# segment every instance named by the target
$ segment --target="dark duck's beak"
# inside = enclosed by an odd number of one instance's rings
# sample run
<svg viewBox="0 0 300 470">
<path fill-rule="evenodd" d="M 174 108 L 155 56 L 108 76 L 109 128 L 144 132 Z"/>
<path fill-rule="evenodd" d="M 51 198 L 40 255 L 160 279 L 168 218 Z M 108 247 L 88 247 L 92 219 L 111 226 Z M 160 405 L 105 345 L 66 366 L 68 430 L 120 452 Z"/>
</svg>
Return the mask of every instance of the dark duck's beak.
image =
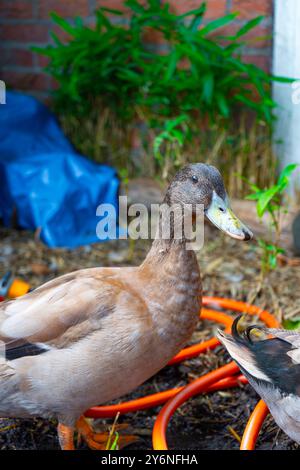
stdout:
<svg viewBox="0 0 300 470">
<path fill-rule="evenodd" d="M 241 315 L 233 323 L 231 337 L 218 330 L 218 338 L 238 365 L 253 387 L 265 402 L 279 427 L 291 438 L 300 444 L 300 332 L 275 329 L 269 329 L 256 325 L 242 329 L 240 323 Z"/>
<path fill-rule="evenodd" d="M 212 197 L 211 203 L 205 213 L 207 217 L 215 226 L 228 235 L 235 239 L 248 241 L 253 238 L 253 234 L 249 228 L 238 219 L 231 209 L 229 203 L 228 198 L 222 199 L 214 190 Z"/>
</svg>

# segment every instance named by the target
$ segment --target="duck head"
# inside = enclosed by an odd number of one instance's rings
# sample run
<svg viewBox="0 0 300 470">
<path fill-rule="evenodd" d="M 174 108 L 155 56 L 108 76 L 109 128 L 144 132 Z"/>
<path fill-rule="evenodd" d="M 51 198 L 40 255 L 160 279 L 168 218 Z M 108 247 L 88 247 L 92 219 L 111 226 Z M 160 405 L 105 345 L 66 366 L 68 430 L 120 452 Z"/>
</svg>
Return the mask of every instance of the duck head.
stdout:
<svg viewBox="0 0 300 470">
<path fill-rule="evenodd" d="M 230 207 L 229 201 L 220 172 L 213 166 L 201 163 L 190 164 L 178 171 L 173 180 L 172 180 L 166 193 L 165 202 L 169 204 L 192 205 L 193 213 L 197 205 L 203 205 L 205 216 L 219 229 L 235 239 L 244 240 L 250 240 L 253 236 L 252 232 L 235 216 Z"/>
</svg>

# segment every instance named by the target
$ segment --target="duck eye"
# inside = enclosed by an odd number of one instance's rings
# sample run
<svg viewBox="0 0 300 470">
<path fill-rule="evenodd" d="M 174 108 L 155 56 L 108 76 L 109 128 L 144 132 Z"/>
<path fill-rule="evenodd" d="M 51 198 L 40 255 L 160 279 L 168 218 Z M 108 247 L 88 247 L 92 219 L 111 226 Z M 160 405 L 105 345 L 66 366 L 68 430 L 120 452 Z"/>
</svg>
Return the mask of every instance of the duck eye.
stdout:
<svg viewBox="0 0 300 470">
<path fill-rule="evenodd" d="M 221 207 L 219 207 L 219 209 L 221 212 L 225 212 L 225 209 Z"/>
<path fill-rule="evenodd" d="M 192 181 L 195 183 L 199 182 L 198 181 L 198 177 L 195 175 L 192 176 Z"/>
</svg>

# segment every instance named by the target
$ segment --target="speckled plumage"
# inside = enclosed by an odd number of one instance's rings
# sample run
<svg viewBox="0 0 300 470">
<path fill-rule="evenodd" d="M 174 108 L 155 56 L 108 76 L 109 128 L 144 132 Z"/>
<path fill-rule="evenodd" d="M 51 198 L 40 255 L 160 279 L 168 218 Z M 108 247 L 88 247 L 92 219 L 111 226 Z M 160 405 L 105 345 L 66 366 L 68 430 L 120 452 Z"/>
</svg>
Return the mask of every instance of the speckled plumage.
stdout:
<svg viewBox="0 0 300 470">
<path fill-rule="evenodd" d="M 240 334 L 237 327 L 240 316 L 234 321 L 232 337 L 219 332 L 219 337 L 231 356 L 237 363 L 253 387 L 265 402 L 279 427 L 292 439 L 300 445 L 300 333 L 296 332 L 277 329 L 270 329 L 254 326 Z M 255 328 L 262 330 L 267 338 L 261 339 L 251 339 L 251 331 Z"/>
</svg>

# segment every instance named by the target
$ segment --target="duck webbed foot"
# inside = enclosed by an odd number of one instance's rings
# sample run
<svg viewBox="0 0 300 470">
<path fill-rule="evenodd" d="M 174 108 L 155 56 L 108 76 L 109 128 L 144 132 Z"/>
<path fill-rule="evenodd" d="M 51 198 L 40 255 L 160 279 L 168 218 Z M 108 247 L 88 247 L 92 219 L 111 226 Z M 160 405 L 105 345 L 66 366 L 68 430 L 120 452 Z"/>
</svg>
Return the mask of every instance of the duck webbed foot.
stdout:
<svg viewBox="0 0 300 470">
<path fill-rule="evenodd" d="M 62 450 L 75 450 L 74 441 L 74 431 L 77 430 L 77 443 L 79 446 L 81 441 L 84 441 L 91 450 L 106 450 L 121 449 L 138 440 L 137 436 L 126 434 L 119 434 L 119 432 L 127 428 L 128 424 L 114 424 L 113 428 L 113 432 L 94 432 L 92 427 L 83 415 L 76 423 L 76 428 L 70 427 L 60 423 L 58 425 L 58 432 L 59 442 Z"/>
<path fill-rule="evenodd" d="M 67 426 L 63 424 L 59 423 L 57 429 L 60 446 L 62 450 L 75 450 L 74 443 L 74 428 L 72 427 Z"/>
<path fill-rule="evenodd" d="M 121 432 L 129 426 L 126 424 L 114 424 L 113 429 L 113 433 L 108 431 L 104 432 L 94 432 L 92 427 L 87 420 L 87 419 L 82 416 L 77 422 L 76 426 L 78 434 L 79 443 L 81 438 L 87 445 L 90 449 L 95 450 L 100 450 L 121 449 L 132 443 L 137 441 L 139 439 L 137 437 L 132 435 L 126 434 L 120 434 L 120 430 Z"/>
</svg>

